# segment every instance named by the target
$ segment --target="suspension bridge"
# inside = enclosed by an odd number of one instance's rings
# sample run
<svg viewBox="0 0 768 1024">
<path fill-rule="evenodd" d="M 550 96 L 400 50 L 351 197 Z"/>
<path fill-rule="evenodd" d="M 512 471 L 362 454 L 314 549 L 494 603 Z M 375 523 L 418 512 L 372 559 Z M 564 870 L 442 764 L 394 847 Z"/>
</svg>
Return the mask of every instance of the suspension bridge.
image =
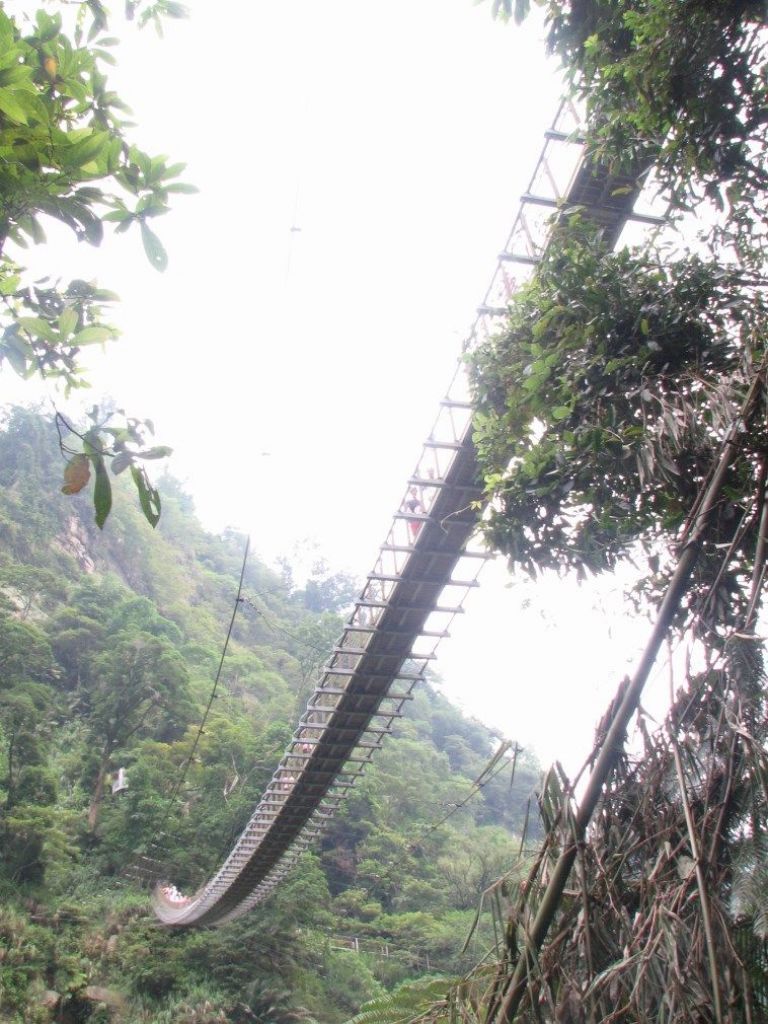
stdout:
<svg viewBox="0 0 768 1024">
<path fill-rule="evenodd" d="M 348 621 L 323 670 L 291 740 L 251 818 L 221 867 L 192 897 L 182 897 L 173 886 L 157 886 L 152 899 L 156 915 L 166 927 L 219 925 L 238 917 L 266 898 L 289 872 L 303 851 L 320 839 L 338 807 L 369 764 L 406 708 L 456 615 L 462 614 L 464 598 L 477 585 L 480 568 L 490 556 L 476 537 L 484 493 L 472 438 L 472 407 L 464 363 L 460 360 L 377 558 Z M 606 244 L 613 247 L 628 220 L 660 225 L 661 219 L 635 210 L 640 188 L 638 176 L 616 177 L 585 159 L 576 110 L 564 102 L 545 138 L 527 191 L 522 196 L 512 228 L 464 346 L 464 351 L 493 335 L 506 316 L 509 301 L 522 282 L 534 272 L 547 244 L 553 218 L 576 208 L 602 228 Z"/>
</svg>

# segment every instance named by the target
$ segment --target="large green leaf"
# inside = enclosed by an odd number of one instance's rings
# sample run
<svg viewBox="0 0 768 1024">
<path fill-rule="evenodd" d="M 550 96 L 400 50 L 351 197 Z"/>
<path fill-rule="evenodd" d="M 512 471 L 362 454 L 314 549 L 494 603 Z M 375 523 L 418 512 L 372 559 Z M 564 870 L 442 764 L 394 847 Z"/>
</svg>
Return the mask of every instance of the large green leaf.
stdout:
<svg viewBox="0 0 768 1024">
<path fill-rule="evenodd" d="M 84 328 L 76 334 L 72 340 L 72 344 L 79 347 L 92 344 L 103 343 L 115 337 L 116 331 L 112 328 L 101 325 L 92 325 Z"/>
<path fill-rule="evenodd" d="M 168 260 L 166 251 L 157 235 L 149 228 L 145 221 L 141 221 L 140 225 L 143 244 L 147 257 L 154 268 L 162 272 L 166 269 Z"/>
<path fill-rule="evenodd" d="M 18 90 L 0 89 L 0 111 L 17 123 L 26 124 L 28 123 L 26 110 L 19 100 Z"/>
<path fill-rule="evenodd" d="M 40 317 L 19 317 L 17 321 L 20 327 L 32 334 L 37 335 L 43 338 L 48 342 L 55 343 L 59 340 L 58 336 L 48 321 Z"/>
<path fill-rule="evenodd" d="M 6 358 L 14 371 L 21 377 L 26 377 L 30 364 L 34 366 L 34 353 L 31 345 L 12 328 L 5 332 L 0 344 L 0 359 Z"/>
<path fill-rule="evenodd" d="M 68 146 L 59 148 L 56 153 L 64 166 L 70 168 L 80 168 L 94 160 L 98 159 L 100 155 L 105 154 L 110 141 L 109 133 L 101 131 L 93 131 L 92 133 Z"/>
<path fill-rule="evenodd" d="M 49 117 L 47 109 L 34 90 L 33 83 L 24 83 L 26 87 L 12 89 L 12 98 L 24 114 L 25 118 L 24 124 L 31 122 L 46 129 L 49 122 Z M 13 69 L 10 73 L 18 80 L 19 71 L 23 69 Z M 9 96 L 9 90 L 3 89 L 2 92 Z"/>
<path fill-rule="evenodd" d="M 103 455 L 97 453 L 90 456 L 95 472 L 94 497 L 95 521 L 97 526 L 102 529 L 111 510 L 112 504 L 112 490 Z"/>
<path fill-rule="evenodd" d="M 133 454 L 127 451 L 122 451 L 117 453 L 112 461 L 112 471 L 114 475 L 118 475 L 131 465 L 133 461 Z"/>
<path fill-rule="evenodd" d="M 63 311 L 59 317 L 58 324 L 62 336 L 66 337 L 74 331 L 77 325 L 78 319 L 78 315 L 75 309 L 70 306 Z"/>
<path fill-rule="evenodd" d="M 151 485 L 144 469 L 131 465 L 131 474 L 138 491 L 140 504 L 145 517 L 150 524 L 154 528 L 159 521 L 161 512 L 161 499 L 158 491 Z"/>
<path fill-rule="evenodd" d="M 0 10 L 0 50 L 4 53 L 8 51 L 13 44 L 14 36 L 14 24 L 4 11 Z"/>
</svg>

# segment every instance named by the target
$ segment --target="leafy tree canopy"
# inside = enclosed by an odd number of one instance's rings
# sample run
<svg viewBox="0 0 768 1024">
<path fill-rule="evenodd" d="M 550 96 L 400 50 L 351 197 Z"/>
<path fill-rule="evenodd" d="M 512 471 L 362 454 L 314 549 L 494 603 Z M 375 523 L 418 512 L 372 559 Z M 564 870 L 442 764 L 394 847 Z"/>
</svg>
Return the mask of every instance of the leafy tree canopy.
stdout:
<svg viewBox="0 0 768 1024">
<path fill-rule="evenodd" d="M 610 569 L 641 540 L 652 555 L 661 540 L 683 525 L 761 354 L 767 314 L 760 292 L 749 286 L 742 272 L 694 256 L 669 263 L 655 251 L 605 253 L 598 237 L 569 223 L 552 243 L 533 281 L 514 298 L 507 329 L 471 357 L 477 397 L 476 440 L 494 502 L 486 530 L 493 543 L 526 571 L 575 569 L 580 574 Z M 758 429 L 744 442 L 752 454 L 729 479 L 731 500 L 723 503 L 719 514 L 724 536 L 742 509 L 742 497 L 752 491 L 754 465 L 766 440 Z M 748 530 L 742 539 L 745 552 L 755 540 Z"/>
<path fill-rule="evenodd" d="M 562 59 L 571 93 L 584 102 L 587 159 L 617 171 L 642 173 L 652 165 L 654 180 L 675 216 L 707 202 L 706 228 L 694 249 L 660 249 L 651 242 L 639 249 L 608 253 L 587 210 L 562 219 L 533 279 L 513 300 L 506 329 L 470 356 L 478 403 L 477 440 L 491 504 L 489 539 L 529 573 L 549 568 L 587 573 L 611 568 L 641 540 L 649 560 L 648 590 L 660 595 L 659 556 L 686 520 L 753 377 L 762 367 L 765 329 L 764 280 L 766 71 L 763 4 L 745 0 L 712 4 L 703 0 L 540 1 L 549 26 L 548 46 Z M 713 602 L 739 616 L 737 593 L 745 594 L 757 529 L 752 503 L 760 500 L 764 439 L 759 415 L 741 444 L 743 458 L 730 470 L 707 552 L 715 564 L 718 548 L 740 520 L 731 569 L 722 573 L 703 562 L 698 574 L 704 590 L 716 579 L 719 593 Z M 493 6 L 498 15 L 523 19 L 531 4 L 501 0 Z"/>
<path fill-rule="evenodd" d="M 88 386 L 81 359 L 87 347 L 116 339 L 120 331 L 109 321 L 109 308 L 118 296 L 90 282 L 76 279 L 67 283 L 33 280 L 9 250 L 45 243 L 45 219 L 53 218 L 65 224 L 85 244 L 100 245 L 110 225 L 117 232 L 138 230 L 149 262 L 160 271 L 167 265 L 167 254 L 151 223 L 168 211 L 171 195 L 195 190 L 178 180 L 184 165 L 144 152 L 127 137 L 129 107 L 108 82 L 107 67 L 115 62 L 116 39 L 109 34 L 109 11 L 99 0 L 17 14 L 0 9 L 0 366 L 6 364 L 22 378 L 41 377 L 69 390 Z M 89 426 L 79 431 L 62 421 L 61 451 L 69 457 L 64 477 L 64 494 L 78 493 L 93 476 L 96 522 L 102 527 L 111 509 L 111 488 L 107 464 L 115 474 L 130 469 L 144 514 L 154 526 L 159 516 L 159 498 L 148 478 L 142 462 L 169 454 L 167 447 L 147 445 L 152 422 L 93 409 Z M 131 1 L 125 6 L 129 18 L 138 17 L 139 24 L 184 15 L 184 6 L 171 0 Z"/>
<path fill-rule="evenodd" d="M 169 932 L 147 921 L 148 904 L 136 881 L 147 870 L 191 892 L 220 866 L 269 781 L 295 725 L 297 704 L 305 704 L 312 666 L 322 662 L 341 629 L 338 615 L 308 610 L 305 595 L 253 558 L 245 568 L 245 593 L 217 688 L 204 722 L 242 564 L 242 536 L 211 537 L 192 517 L 189 501 L 177 485 L 167 487 L 164 519 L 153 535 L 131 503 L 116 502 L 108 532 L 96 531 L 84 496 L 76 497 L 65 513 L 49 510 L 45 490 L 55 456 L 50 423 L 29 410 L 14 410 L 0 432 L 0 808 L 0 961 L 0 1017 L 44 1019 L 36 1003 L 42 988 L 56 989 L 71 1016 L 87 1017 L 84 986 L 114 986 L 126 996 L 125 1021 L 250 1020 L 264 1009 L 256 993 L 291 991 L 293 1008 L 305 1006 L 321 1024 L 335 1024 L 376 994 L 426 970 L 428 960 L 451 972 L 466 963 L 459 951 L 474 916 L 471 903 L 490 876 L 518 851 L 529 797 L 538 780 L 535 765 L 518 763 L 511 788 L 511 763 L 482 790 L 472 786 L 491 756 L 498 737 L 465 718 L 437 692 L 424 687 L 379 759 L 354 788 L 314 855 L 305 855 L 268 904 L 219 931 Z M 344 581 L 332 577 L 324 597 L 335 601 Z M 491 941 L 487 921 L 478 927 L 479 942 Z M 330 577 L 326 566 L 315 573 L 320 587 Z M 348 949 L 355 935 L 360 937 L 360 953 Z"/>
<path fill-rule="evenodd" d="M 654 174 L 678 207 L 689 207 L 704 195 L 721 205 L 728 201 L 732 214 L 747 231 L 768 182 L 763 155 L 768 106 L 768 83 L 764 71 L 766 41 L 761 31 L 767 17 L 763 0 L 674 0 L 535 0 L 547 17 L 549 50 L 561 59 L 572 93 L 586 104 L 589 151 L 600 161 L 623 169 L 654 168 Z M 494 0 L 494 13 L 522 20 L 532 7 L 529 0 Z"/>
<path fill-rule="evenodd" d="M 764 600 L 768 481 L 765 336 L 766 112 L 765 5 L 747 0 L 540 0 L 549 24 L 549 47 L 562 59 L 572 95 L 583 101 L 587 168 L 650 176 L 669 206 L 673 224 L 690 226 L 693 211 L 705 227 L 697 238 L 678 234 L 673 248 L 652 241 L 637 249 L 610 253 L 589 209 L 559 212 L 549 247 L 530 282 L 510 304 L 508 324 L 469 356 L 478 404 L 476 438 L 491 507 L 486 525 L 490 540 L 524 571 L 600 572 L 624 557 L 637 557 L 646 593 L 661 610 L 647 654 L 598 727 L 599 752 L 583 803 L 571 813 L 571 786 L 553 771 L 544 791 L 545 855 L 525 882 L 514 888 L 498 972 L 485 996 L 487 1020 L 631 1020 L 664 1018 L 680 1024 L 700 1019 L 702 1005 L 715 1021 L 750 1012 L 766 992 L 763 947 L 734 937 L 749 938 L 748 914 L 762 933 L 765 902 L 753 899 L 765 866 L 765 678 L 762 641 L 755 629 Z M 654 736 L 640 712 L 641 756 L 623 750 L 623 738 L 664 631 L 688 628 L 708 671 L 683 670 L 668 718 Z M 668 927 L 669 947 L 650 924 L 684 903 L 691 910 Z M 526 0 L 497 0 L 495 12 L 523 18 L 531 5 Z M 687 983 L 678 992 L 674 975 L 683 949 Z M 659 958 L 649 971 L 646 952 Z"/>
</svg>

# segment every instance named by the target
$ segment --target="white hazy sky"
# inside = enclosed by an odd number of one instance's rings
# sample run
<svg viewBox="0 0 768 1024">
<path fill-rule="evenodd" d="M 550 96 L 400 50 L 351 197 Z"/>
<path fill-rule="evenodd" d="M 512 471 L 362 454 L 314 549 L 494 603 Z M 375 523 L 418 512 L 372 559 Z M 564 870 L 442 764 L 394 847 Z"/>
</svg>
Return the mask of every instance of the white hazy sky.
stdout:
<svg viewBox="0 0 768 1024">
<path fill-rule="evenodd" d="M 544 60 L 540 29 L 493 23 L 488 3 L 474 7 L 470 0 L 391 0 L 385 5 L 349 0 L 274 2 L 193 2 L 190 21 L 169 24 L 162 43 L 149 31 L 128 35 L 114 80 L 136 114 L 135 139 L 145 148 L 189 163 L 184 179 L 199 186 L 199 196 L 179 197 L 172 214 L 153 223 L 170 253 L 170 267 L 160 276 L 145 262 L 137 234 L 108 239 L 100 251 L 77 245 L 53 226 L 50 245 L 23 258 L 41 272 L 94 278 L 122 295 L 117 317 L 125 337 L 93 362 L 94 399 L 109 393 L 134 414 L 155 419 L 158 441 L 175 447 L 171 467 L 192 492 L 204 523 L 215 530 L 230 524 L 251 534 L 254 550 L 268 561 L 308 537 L 333 565 L 362 576 L 370 569 L 443 394 L 528 180 L 561 89 L 555 72 Z M 621 673 L 636 633 L 613 593 L 607 599 L 612 612 L 592 607 L 600 595 L 565 582 L 510 589 L 502 568 L 494 566 L 436 663 L 449 691 L 470 711 L 549 758 L 561 757 L 572 770 L 589 749 L 593 725 Z"/>
</svg>

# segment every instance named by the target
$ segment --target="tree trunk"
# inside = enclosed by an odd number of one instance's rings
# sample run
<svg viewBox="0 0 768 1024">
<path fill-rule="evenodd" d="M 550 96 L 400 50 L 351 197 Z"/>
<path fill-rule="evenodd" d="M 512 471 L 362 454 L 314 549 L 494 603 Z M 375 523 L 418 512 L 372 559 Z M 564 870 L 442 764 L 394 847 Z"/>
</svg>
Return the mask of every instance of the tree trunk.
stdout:
<svg viewBox="0 0 768 1024">
<path fill-rule="evenodd" d="M 89 807 L 88 816 L 88 828 L 91 833 L 94 833 L 97 825 L 104 793 L 104 784 L 112 751 L 112 744 L 107 742 L 103 750 Z"/>
<path fill-rule="evenodd" d="M 6 810 L 10 810 L 13 805 L 14 799 L 14 749 L 16 734 L 15 729 L 11 734 L 8 747 L 8 755 L 7 759 L 8 767 L 8 777 L 6 801 Z"/>
</svg>

